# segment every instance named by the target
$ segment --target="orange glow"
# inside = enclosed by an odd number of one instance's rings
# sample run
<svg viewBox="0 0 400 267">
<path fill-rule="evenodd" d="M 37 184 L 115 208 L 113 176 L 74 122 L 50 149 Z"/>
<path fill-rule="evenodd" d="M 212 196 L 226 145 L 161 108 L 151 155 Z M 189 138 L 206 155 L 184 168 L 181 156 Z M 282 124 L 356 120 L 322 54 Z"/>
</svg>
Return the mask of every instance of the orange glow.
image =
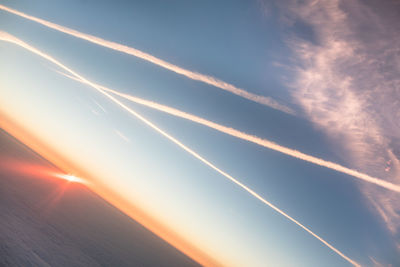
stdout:
<svg viewBox="0 0 400 267">
<path fill-rule="evenodd" d="M 24 144 L 55 165 L 65 173 L 73 173 L 75 177 L 85 177 L 85 183 L 90 189 L 101 197 L 155 234 L 198 263 L 203 266 L 224 266 L 207 253 L 201 249 L 195 246 L 185 238 L 165 226 L 157 220 L 150 216 L 148 211 L 143 210 L 120 196 L 96 179 L 94 174 L 90 173 L 88 169 L 83 170 L 77 166 L 77 163 L 73 162 L 57 153 L 55 148 L 47 146 L 46 143 L 23 127 L 17 118 L 8 114 L 6 110 L 1 110 L 0 106 L 0 127 Z M 56 172 L 60 175 L 60 170 Z"/>
<path fill-rule="evenodd" d="M 0 158 L 0 170 L 2 171 L 15 173 L 31 177 L 45 178 L 49 177 L 62 179 L 69 182 L 86 183 L 83 179 L 73 175 L 61 173 L 56 167 L 46 166 L 26 161 L 9 158 Z"/>
<path fill-rule="evenodd" d="M 38 164 L 10 158 L 1 158 L 0 161 L 0 169 L 3 171 L 15 173 L 32 177 L 55 177 L 58 172 L 56 168 L 52 168 L 47 166 L 40 165 Z"/>
</svg>

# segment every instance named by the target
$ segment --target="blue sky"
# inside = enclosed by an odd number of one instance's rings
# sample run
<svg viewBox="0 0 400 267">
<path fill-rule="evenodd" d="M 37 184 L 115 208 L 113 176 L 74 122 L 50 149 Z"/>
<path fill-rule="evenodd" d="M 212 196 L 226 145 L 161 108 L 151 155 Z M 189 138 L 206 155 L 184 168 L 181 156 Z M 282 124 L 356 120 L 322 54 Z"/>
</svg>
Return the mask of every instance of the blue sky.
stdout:
<svg viewBox="0 0 400 267">
<path fill-rule="evenodd" d="M 270 97 L 296 111 L 295 116 L 255 103 L 201 82 L 192 80 L 140 59 L 86 42 L 0 10 L 1 29 L 45 52 L 89 79 L 122 92 L 167 105 L 275 142 L 282 145 L 393 181 L 398 173 L 370 170 L 368 154 L 361 160 L 357 153 L 365 144 L 341 129 L 353 129 L 352 120 L 345 118 L 348 113 L 326 107 L 347 103 L 330 92 L 347 89 L 340 96 L 358 92 L 364 69 L 341 64 L 323 49 L 329 50 L 329 28 L 317 27 L 319 13 L 336 14 L 334 8 L 351 14 L 355 5 L 365 5 L 353 0 L 353 6 L 322 6 L 313 13 L 313 6 L 300 7 L 297 14 L 295 4 L 290 2 L 286 5 L 248 1 L 219 2 L 151 1 L 142 2 L 72 1 L 57 3 L 53 1 L 0 1 L 3 5 L 76 30 L 130 46 L 187 69 L 216 77 L 253 93 Z M 1 111 L 12 114 L 32 132 L 82 167 L 98 174 L 97 179 L 125 198 L 146 210 L 153 216 L 225 264 L 239 266 L 346 266 L 350 264 L 304 231 L 133 117 L 91 88 L 56 73 L 56 66 L 13 44 L 0 42 L 0 87 Z M 396 246 L 396 214 L 382 213 L 393 218 L 392 225 L 376 210 L 383 195 L 395 202 L 398 197 L 372 185 L 366 185 L 352 177 L 281 154 L 192 123 L 122 100 L 128 105 L 210 161 L 245 184 L 315 232 L 352 259 L 364 265 L 373 266 L 373 260 L 387 264 L 398 264 L 399 250 Z M 308 73 L 326 74 L 325 65 L 318 65 L 322 57 L 337 72 L 328 74 L 329 79 L 339 79 L 341 72 L 351 68 L 352 85 L 343 84 L 338 90 L 329 85 L 325 91 L 319 91 L 324 84 L 305 80 Z M 373 116 L 365 115 L 366 120 L 376 120 L 375 126 L 384 137 L 392 136 L 390 144 L 397 141 L 397 129 L 382 127 L 386 114 L 377 109 Z M 339 21 L 332 15 L 327 17 L 337 23 L 347 23 L 353 39 L 344 34 L 335 38 L 356 47 L 354 40 L 360 41 L 355 21 Z M 392 94 L 390 89 L 372 88 L 371 92 L 378 90 L 384 94 Z M 332 120 L 343 113 L 344 126 Z M 392 151 L 396 150 L 377 142 L 376 147 Z M 369 69 L 374 73 L 391 72 L 373 67 Z M 302 92 L 304 84 L 315 84 L 307 89 L 312 91 Z M 368 54 L 370 47 L 361 47 L 357 50 Z M 370 204 L 370 198 L 376 198 L 377 204 Z M 316 98 L 324 93 L 324 102 Z M 305 53 L 308 48 L 315 58 Z M 350 106 L 365 106 L 351 102 Z"/>
</svg>

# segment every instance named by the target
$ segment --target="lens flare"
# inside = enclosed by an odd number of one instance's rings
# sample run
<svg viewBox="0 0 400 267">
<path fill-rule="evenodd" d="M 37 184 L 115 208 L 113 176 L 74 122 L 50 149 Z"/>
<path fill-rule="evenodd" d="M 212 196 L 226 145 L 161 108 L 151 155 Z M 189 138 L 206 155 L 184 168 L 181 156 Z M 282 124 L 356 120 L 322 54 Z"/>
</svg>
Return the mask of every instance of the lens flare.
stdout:
<svg viewBox="0 0 400 267">
<path fill-rule="evenodd" d="M 61 172 L 56 167 L 48 166 L 42 164 L 11 158 L 0 158 L 0 172 L 12 173 L 29 177 L 42 178 L 57 178 L 62 179 L 66 181 L 75 183 L 88 184 L 85 180 L 72 174 L 68 174 Z"/>
</svg>

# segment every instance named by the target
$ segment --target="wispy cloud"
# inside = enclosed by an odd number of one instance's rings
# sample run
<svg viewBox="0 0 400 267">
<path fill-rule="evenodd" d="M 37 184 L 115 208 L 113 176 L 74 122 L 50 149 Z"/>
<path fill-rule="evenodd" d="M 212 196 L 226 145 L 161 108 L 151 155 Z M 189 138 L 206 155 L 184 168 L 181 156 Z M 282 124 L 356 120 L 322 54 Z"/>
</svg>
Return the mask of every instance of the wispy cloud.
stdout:
<svg viewBox="0 0 400 267">
<path fill-rule="evenodd" d="M 104 113 L 108 113 L 106 109 L 100 104 L 96 101 L 97 100 L 92 99 L 93 101 L 99 109 L 101 109 Z"/>
<path fill-rule="evenodd" d="M 123 140 L 128 143 L 131 143 L 131 140 L 125 135 L 118 130 L 114 129 L 114 131 L 116 134 L 118 136 Z"/>
<path fill-rule="evenodd" d="M 292 67 L 294 78 L 291 84 L 295 101 L 300 104 L 308 118 L 328 134 L 332 141 L 343 146 L 339 152 L 356 168 L 394 183 L 400 183 L 400 76 L 400 26 L 398 19 L 399 6 L 390 1 L 376 3 L 353 0 L 344 1 L 334 0 L 321 0 L 319 1 L 285 1 L 285 22 L 289 26 L 300 21 L 309 28 L 313 38 L 302 38 L 295 35 L 288 37 L 288 43 L 294 53 L 296 67 Z M 400 195 L 381 191 L 364 183 L 361 188 L 365 196 L 387 224 L 390 231 L 396 234 L 400 229 Z"/>
<path fill-rule="evenodd" d="M 89 85 L 109 99 L 117 105 L 159 133 L 197 159 L 229 180 L 247 192 L 251 195 L 283 216 L 300 227 L 334 252 L 350 263 L 355 266 L 360 266 L 357 262 L 348 257 L 318 235 L 292 217 L 268 201 L 251 189 L 229 174 L 223 171 L 193 150 L 188 147 L 172 136 L 138 113 L 124 104 L 113 96 L 103 90 L 94 83 L 88 80 L 79 74 L 45 53 L 35 48 L 13 36 L 7 33 L 0 31 L 0 40 L 2 40 L 16 44 L 40 56 L 56 65 L 73 76 Z"/>
<path fill-rule="evenodd" d="M 373 267 L 385 267 L 385 265 L 383 265 L 383 264 L 379 262 L 375 259 L 373 257 L 369 257 L 373 265 Z"/>
<path fill-rule="evenodd" d="M 26 14 L 2 5 L 0 5 L 0 9 L 5 11 L 35 22 L 50 28 L 64 33 L 90 42 L 108 48 L 134 56 L 184 76 L 193 80 L 196 80 L 213 86 L 250 100 L 290 114 L 294 114 L 294 111 L 288 107 L 268 97 L 255 94 L 231 84 L 214 77 L 189 70 L 165 61 L 152 55 L 131 47 L 107 40 L 71 29 L 45 20 L 32 16 Z"/>
</svg>

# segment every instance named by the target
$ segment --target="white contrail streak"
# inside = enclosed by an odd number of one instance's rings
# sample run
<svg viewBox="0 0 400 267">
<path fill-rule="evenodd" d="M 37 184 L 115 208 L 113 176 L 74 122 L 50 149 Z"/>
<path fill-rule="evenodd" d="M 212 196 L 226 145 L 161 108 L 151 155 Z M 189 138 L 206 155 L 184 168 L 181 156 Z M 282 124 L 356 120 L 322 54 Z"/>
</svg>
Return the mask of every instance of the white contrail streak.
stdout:
<svg viewBox="0 0 400 267">
<path fill-rule="evenodd" d="M 132 102 L 167 113 L 174 116 L 186 119 L 191 121 L 208 127 L 243 140 L 245 140 L 270 149 L 308 162 L 334 170 L 364 181 L 380 186 L 386 189 L 400 193 L 400 186 L 360 172 L 343 166 L 333 162 L 328 161 L 306 154 L 296 150 L 279 145 L 271 141 L 252 135 L 240 131 L 233 128 L 227 127 L 205 119 L 179 110 L 174 108 L 143 99 L 119 92 L 98 84 L 96 84 L 97 87 L 126 99 Z M 75 80 L 85 83 L 87 82 L 84 81 L 63 73 L 59 72 L 61 74 Z"/>
<path fill-rule="evenodd" d="M 196 158 L 237 185 L 262 202 L 300 227 L 347 261 L 355 266 L 361 266 L 356 261 L 352 260 L 308 228 L 265 199 L 264 198 L 229 174 L 223 171 L 178 140 L 164 131 L 132 109 L 127 106 L 92 82 L 88 80 L 50 56 L 44 53 L 11 35 L 7 33 L 0 31 L 0 40 L 2 40 L 13 43 L 22 47 L 46 59 L 85 83 L 89 85 L 105 96 L 125 110 L 171 141 Z"/>
<path fill-rule="evenodd" d="M 163 60 L 144 52 L 134 48 L 87 34 L 56 24 L 33 16 L 28 15 L 19 11 L 0 5 L 0 9 L 38 23 L 50 28 L 64 33 L 96 44 L 105 47 L 124 53 L 137 57 L 174 72 L 194 80 L 200 81 L 205 83 L 230 92 L 247 99 L 293 115 L 295 113 L 289 108 L 268 97 L 257 95 L 211 76 L 188 70 Z"/>
</svg>

